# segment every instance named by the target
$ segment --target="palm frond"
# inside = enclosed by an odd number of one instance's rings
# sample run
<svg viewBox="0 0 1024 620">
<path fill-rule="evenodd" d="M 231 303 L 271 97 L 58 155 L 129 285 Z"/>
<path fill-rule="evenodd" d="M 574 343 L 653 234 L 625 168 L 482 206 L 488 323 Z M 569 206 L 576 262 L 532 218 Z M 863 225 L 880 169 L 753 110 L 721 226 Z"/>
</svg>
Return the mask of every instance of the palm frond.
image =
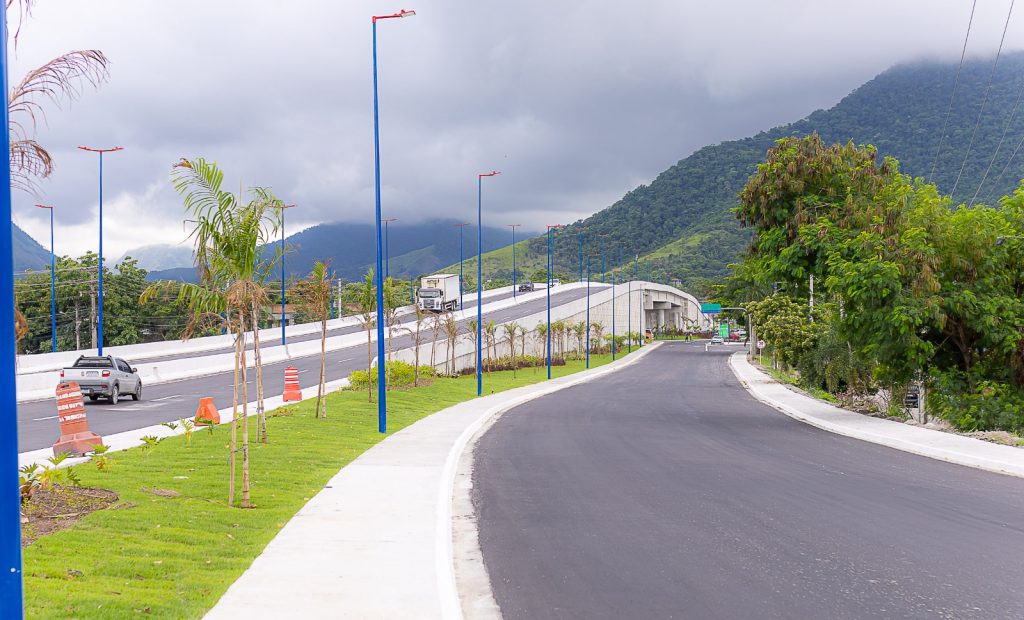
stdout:
<svg viewBox="0 0 1024 620">
<path fill-rule="evenodd" d="M 53 172 L 53 164 L 51 156 L 47 150 L 34 140 L 15 140 L 10 143 L 11 184 L 13 188 L 22 190 L 28 193 L 35 193 L 37 188 L 33 178 L 47 178 Z"/>
<path fill-rule="evenodd" d="M 12 132 L 22 140 L 26 139 L 35 129 L 38 121 L 45 118 L 41 100 L 48 100 L 58 107 L 77 98 L 85 85 L 97 87 L 109 77 L 109 60 L 100 50 L 75 50 L 62 55 L 29 72 L 17 86 L 11 91 L 8 103 Z M 16 119 L 20 114 L 25 121 Z"/>
</svg>

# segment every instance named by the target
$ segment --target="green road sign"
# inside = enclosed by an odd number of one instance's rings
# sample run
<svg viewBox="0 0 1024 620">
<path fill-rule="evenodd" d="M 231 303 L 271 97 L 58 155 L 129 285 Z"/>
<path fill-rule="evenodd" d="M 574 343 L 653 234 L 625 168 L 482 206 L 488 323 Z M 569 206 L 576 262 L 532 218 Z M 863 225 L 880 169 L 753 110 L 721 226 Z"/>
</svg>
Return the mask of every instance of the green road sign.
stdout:
<svg viewBox="0 0 1024 620">
<path fill-rule="evenodd" d="M 700 307 L 703 314 L 716 314 L 721 312 L 721 304 L 702 303 Z"/>
<path fill-rule="evenodd" d="M 729 339 L 730 328 L 728 324 L 719 324 L 719 335 L 724 339 Z"/>
</svg>

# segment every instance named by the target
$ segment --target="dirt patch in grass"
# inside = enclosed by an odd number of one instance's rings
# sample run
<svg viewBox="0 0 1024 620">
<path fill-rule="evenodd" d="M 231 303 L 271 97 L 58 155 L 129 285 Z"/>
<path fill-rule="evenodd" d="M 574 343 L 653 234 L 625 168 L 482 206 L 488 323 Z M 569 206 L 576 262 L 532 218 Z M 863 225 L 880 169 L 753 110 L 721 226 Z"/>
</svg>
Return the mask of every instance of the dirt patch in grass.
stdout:
<svg viewBox="0 0 1024 620">
<path fill-rule="evenodd" d="M 119 499 L 117 494 L 105 489 L 82 487 L 64 487 L 56 486 L 49 490 L 38 489 L 22 507 L 22 547 L 28 546 L 42 536 L 68 528 L 83 516 L 96 511 L 105 509 L 116 503 Z"/>
</svg>

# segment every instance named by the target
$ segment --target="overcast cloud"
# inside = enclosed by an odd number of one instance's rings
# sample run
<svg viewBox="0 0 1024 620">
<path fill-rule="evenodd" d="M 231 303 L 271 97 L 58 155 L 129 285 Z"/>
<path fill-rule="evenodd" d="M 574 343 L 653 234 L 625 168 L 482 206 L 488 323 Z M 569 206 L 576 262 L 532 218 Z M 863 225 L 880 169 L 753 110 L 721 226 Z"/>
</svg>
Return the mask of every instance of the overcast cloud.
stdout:
<svg viewBox="0 0 1024 620">
<path fill-rule="evenodd" d="M 226 170 L 228 186 L 263 184 L 301 207 L 290 213 L 289 231 L 324 221 L 373 221 L 371 14 L 415 8 L 417 17 L 378 24 L 382 127 L 383 206 L 386 215 L 412 221 L 438 217 L 471 218 L 475 213 L 475 173 L 498 169 L 504 173 L 485 187 L 487 224 L 519 223 L 534 229 L 587 217 L 703 145 L 745 136 L 831 106 L 852 89 L 895 63 L 925 58 L 958 59 L 971 1 L 744 1 L 450 0 L 257 2 L 247 1 L 40 0 L 12 53 L 11 82 L 56 55 L 72 49 L 100 49 L 112 60 L 110 81 L 62 110 L 50 109 L 37 137 L 55 155 L 56 171 L 37 197 L 15 194 L 15 221 L 40 241 L 48 237 L 48 219 L 31 204 L 41 201 L 57 206 L 57 253 L 76 255 L 96 247 L 97 157 L 77 151 L 77 145 L 126 147 L 105 158 L 105 254 L 113 257 L 139 245 L 182 241 L 182 206 L 167 180 L 171 164 L 183 156 L 212 158 Z M 968 53 L 994 54 L 1010 0 L 979 0 Z M 1024 49 L 1024 14 L 1010 23 L 1006 50 Z"/>
</svg>

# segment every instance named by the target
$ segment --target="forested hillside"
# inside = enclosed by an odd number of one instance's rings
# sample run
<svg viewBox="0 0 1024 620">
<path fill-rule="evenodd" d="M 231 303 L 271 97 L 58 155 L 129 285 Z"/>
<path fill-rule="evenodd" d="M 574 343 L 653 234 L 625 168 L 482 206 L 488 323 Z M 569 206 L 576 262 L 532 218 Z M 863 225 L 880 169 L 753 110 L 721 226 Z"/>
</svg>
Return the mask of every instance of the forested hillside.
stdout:
<svg viewBox="0 0 1024 620">
<path fill-rule="evenodd" d="M 931 173 L 958 65 L 926 62 L 893 67 L 855 90 L 831 109 L 816 111 L 806 118 L 747 138 L 704 147 L 670 167 L 650 183 L 630 191 L 619 201 L 594 215 L 560 230 L 556 251 L 557 270 L 576 274 L 579 265 L 577 231 L 585 226 L 587 236 L 604 235 L 607 246 L 620 245 L 624 259 L 638 253 L 654 262 L 654 278 L 679 277 L 688 282 L 699 277 L 718 278 L 727 274 L 727 265 L 737 259 L 749 238 L 730 211 L 737 205 L 737 194 L 775 140 L 787 136 L 801 136 L 817 131 L 826 143 L 853 141 L 858 144 L 874 144 L 880 154 L 898 157 L 903 172 L 928 178 L 944 193 L 954 193 L 955 202 L 970 202 L 992 161 L 991 170 L 977 200 L 989 204 L 1012 191 L 1024 175 L 1024 153 L 1015 152 L 1024 135 L 1024 109 L 1015 114 L 1015 102 L 1024 83 L 1024 53 L 1004 55 L 1000 60 L 972 147 L 968 151 L 992 67 L 992 58 L 970 60 L 964 65 L 935 172 Z M 517 249 L 520 257 L 535 257 L 528 266 L 543 267 L 545 239 L 540 237 L 524 241 Z M 483 264 L 491 277 L 508 278 L 511 272 L 506 249 Z M 963 174 L 957 179 L 966 156 Z"/>
</svg>

